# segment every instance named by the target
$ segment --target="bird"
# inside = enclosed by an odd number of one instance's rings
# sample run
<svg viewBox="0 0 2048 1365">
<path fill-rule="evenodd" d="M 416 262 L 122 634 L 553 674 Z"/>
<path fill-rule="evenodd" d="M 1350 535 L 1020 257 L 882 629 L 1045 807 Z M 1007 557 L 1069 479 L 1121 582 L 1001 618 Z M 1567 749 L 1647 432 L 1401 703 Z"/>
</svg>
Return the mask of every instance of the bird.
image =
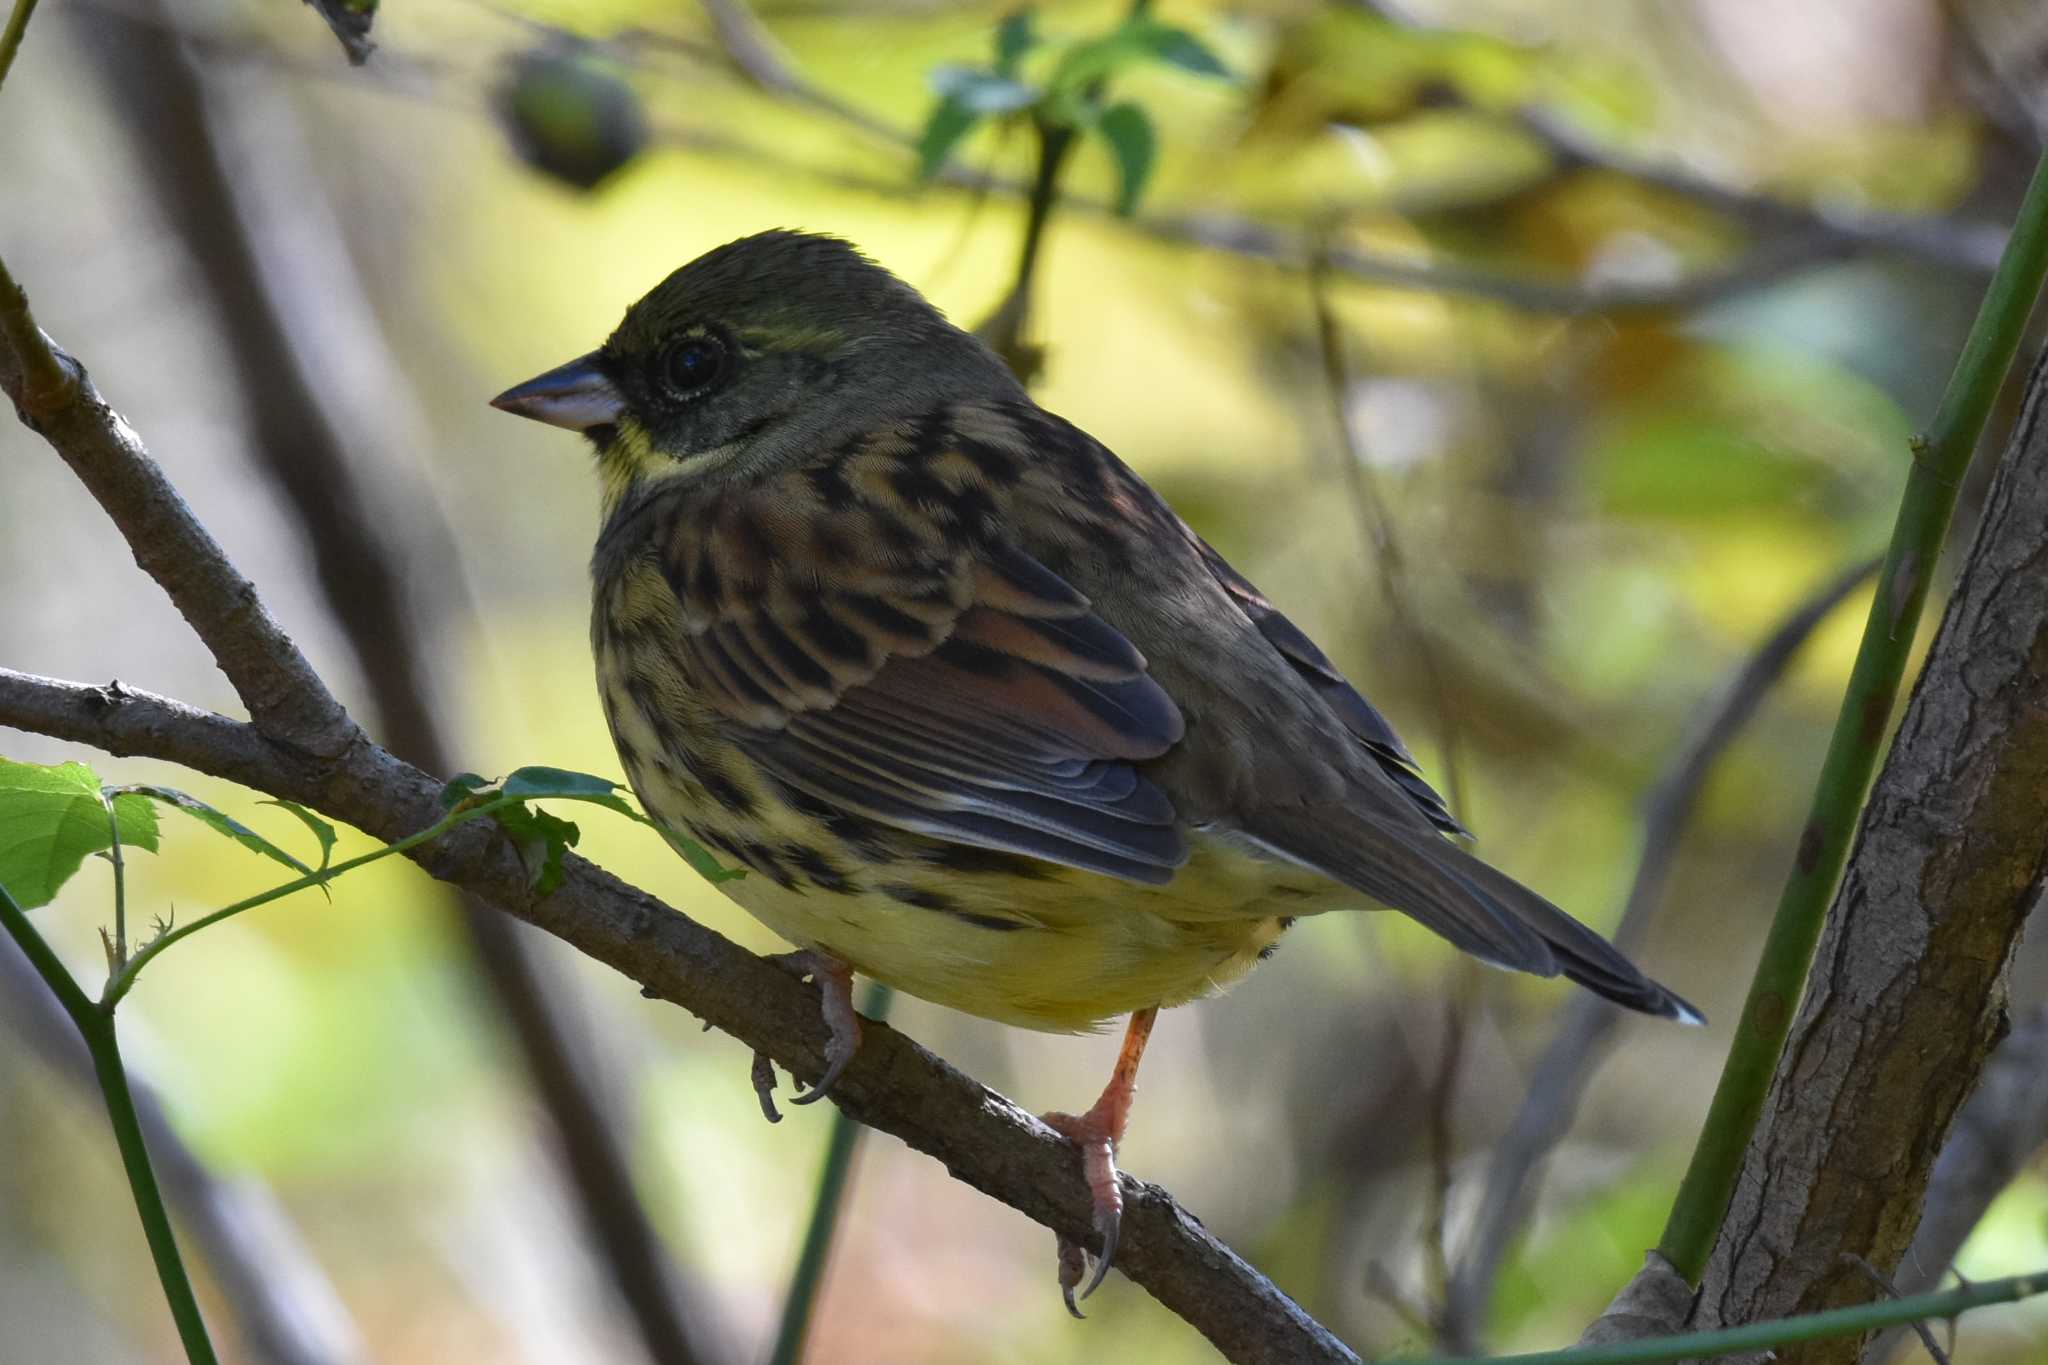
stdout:
<svg viewBox="0 0 2048 1365">
<path fill-rule="evenodd" d="M 1392 726 L 1310 639 L 1101 442 L 1037 404 L 998 356 L 896 276 L 838 237 L 778 228 L 729 242 L 683 265 L 632 306 L 602 346 L 493 398 L 496 408 L 583 434 L 594 453 L 600 496 L 590 632 L 601 702 L 624 773 L 649 814 L 747 873 L 719 888 L 793 946 L 780 962 L 819 987 L 830 1040 L 823 1076 L 798 1102 L 826 1094 L 859 1048 L 854 974 L 972 1015 L 1044 1032 L 1088 1032 L 1130 1016 L 1112 1078 L 1090 1109 L 1044 1117 L 1079 1149 L 1099 1244 L 1085 1298 L 1113 1263 L 1122 1213 L 1116 1161 L 1156 1011 L 1210 995 L 1248 972 L 1301 916 L 1390 907 L 1493 966 L 1571 980 L 1630 1010 L 1696 1024 L 1702 1017 L 1589 928 L 1481 859 Z M 1061 1240 L 1058 1282 L 1070 1312 L 1088 1264 L 1080 1246 Z"/>
</svg>

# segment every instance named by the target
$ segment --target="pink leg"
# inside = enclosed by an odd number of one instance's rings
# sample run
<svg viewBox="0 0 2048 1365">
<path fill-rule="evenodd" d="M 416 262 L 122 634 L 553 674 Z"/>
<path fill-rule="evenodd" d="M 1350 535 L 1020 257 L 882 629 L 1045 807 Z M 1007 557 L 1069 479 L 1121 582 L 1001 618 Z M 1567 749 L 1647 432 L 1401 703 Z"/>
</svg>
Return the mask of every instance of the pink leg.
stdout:
<svg viewBox="0 0 2048 1365">
<path fill-rule="evenodd" d="M 828 1028 L 825 1071 L 816 1085 L 794 1099 L 794 1104 L 811 1104 L 826 1094 L 858 1052 L 862 1035 L 860 1020 L 852 1002 L 852 968 L 837 959 L 816 950 L 802 950 L 773 956 L 769 960 L 800 978 L 814 981 L 821 993 L 823 1018 Z M 764 1054 L 757 1054 L 753 1075 L 764 1113 L 771 1122 L 780 1121 L 772 1100 L 774 1076 Z"/>
<path fill-rule="evenodd" d="M 1115 1157 L 1133 1103 L 1137 1070 L 1158 1012 L 1155 1006 L 1132 1014 L 1111 1079 L 1094 1105 L 1082 1115 L 1054 1112 L 1041 1115 L 1043 1121 L 1074 1143 L 1081 1151 L 1084 1175 L 1092 1196 L 1095 1229 L 1102 1242 L 1093 1277 L 1078 1297 L 1085 1298 L 1101 1285 L 1115 1257 L 1123 1206 Z M 1076 1294 L 1087 1265 L 1081 1247 L 1061 1238 L 1059 1244 L 1059 1280 L 1065 1304 L 1073 1315 L 1080 1318 Z"/>
</svg>

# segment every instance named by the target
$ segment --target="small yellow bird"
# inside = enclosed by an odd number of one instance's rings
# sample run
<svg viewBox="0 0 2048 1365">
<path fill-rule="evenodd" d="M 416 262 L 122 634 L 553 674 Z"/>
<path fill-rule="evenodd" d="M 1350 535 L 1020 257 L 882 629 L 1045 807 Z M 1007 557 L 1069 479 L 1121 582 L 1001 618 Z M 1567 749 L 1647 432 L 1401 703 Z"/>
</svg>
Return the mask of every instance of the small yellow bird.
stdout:
<svg viewBox="0 0 2048 1365">
<path fill-rule="evenodd" d="M 1104 446 L 1034 403 L 995 355 L 893 276 L 838 239 L 777 230 L 727 244 L 682 267 L 636 304 L 603 347 L 497 397 L 496 407 L 586 434 L 603 488 L 591 622 L 600 694 L 625 772 L 650 812 L 752 872 L 721 889 L 799 949 L 790 962 L 819 983 L 833 1039 L 820 1096 L 858 1049 L 852 973 L 975 1015 L 1038 1030 L 1079 1031 L 1132 1015 L 1112 1081 L 1087 1113 L 1046 1117 L 1081 1148 L 1102 1242 L 1091 1292 L 1112 1260 L 1121 1208 L 1114 1161 L 1155 1010 L 1208 995 L 1250 969 L 1299 915 L 1393 906 L 1488 963 L 1547 976 L 1562 974 L 1631 1009 L 1697 1023 L 1696 1012 L 1559 909 L 1453 843 L 1463 833 L 1390 726 L 1316 646 Z M 1070 1308 L 1084 1266 L 1076 1249 L 1062 1246 L 1061 1283 Z"/>
</svg>

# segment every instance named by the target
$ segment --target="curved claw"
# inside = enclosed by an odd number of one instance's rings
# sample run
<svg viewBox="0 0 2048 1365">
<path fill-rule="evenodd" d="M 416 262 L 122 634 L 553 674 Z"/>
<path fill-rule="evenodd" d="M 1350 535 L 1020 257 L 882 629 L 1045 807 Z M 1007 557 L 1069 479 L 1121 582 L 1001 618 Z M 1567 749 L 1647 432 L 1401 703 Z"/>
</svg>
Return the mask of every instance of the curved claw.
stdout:
<svg viewBox="0 0 2048 1365">
<path fill-rule="evenodd" d="M 1087 1272 L 1086 1253 L 1080 1245 L 1062 1237 L 1057 1240 L 1058 1280 L 1066 1310 L 1077 1320 L 1085 1320 L 1085 1315 L 1077 1305 L 1076 1290 Z"/>
<path fill-rule="evenodd" d="M 798 1105 L 812 1104 L 826 1095 L 859 1051 L 862 1034 L 860 1019 L 852 1003 L 852 969 L 838 959 L 814 950 L 801 950 L 776 956 L 769 960 L 797 977 L 814 981 L 820 990 L 823 1019 L 828 1029 L 825 1071 L 816 1085 L 791 1101 Z"/>
<path fill-rule="evenodd" d="M 1118 1244 L 1121 1219 L 1121 1201 L 1115 1206 L 1097 1205 L 1094 1212 L 1094 1225 L 1103 1245 L 1096 1262 L 1095 1273 L 1078 1297 L 1085 1300 L 1100 1287 L 1112 1266 Z"/>
</svg>

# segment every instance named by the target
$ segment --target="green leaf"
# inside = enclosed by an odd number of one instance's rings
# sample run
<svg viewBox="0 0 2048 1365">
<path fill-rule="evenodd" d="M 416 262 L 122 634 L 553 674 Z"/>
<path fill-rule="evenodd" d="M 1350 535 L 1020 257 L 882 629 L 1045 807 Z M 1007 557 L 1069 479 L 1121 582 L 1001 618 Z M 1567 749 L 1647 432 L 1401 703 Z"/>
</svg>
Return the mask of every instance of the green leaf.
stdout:
<svg viewBox="0 0 2048 1365">
<path fill-rule="evenodd" d="M 947 65 L 933 69 L 929 82 L 935 92 L 973 114 L 981 116 L 1001 115 L 1027 108 L 1039 100 L 1040 92 L 1032 86 L 990 71 L 958 65 Z"/>
<path fill-rule="evenodd" d="M 505 779 L 498 790 L 504 795 L 524 800 L 549 798 L 578 800 L 600 805 L 643 823 L 652 823 L 639 810 L 620 795 L 621 784 L 591 774 L 543 766 L 527 766 L 516 770 Z"/>
<path fill-rule="evenodd" d="M 1138 105 L 1126 102 L 1115 105 L 1103 111 L 1096 123 L 1096 129 L 1109 145 L 1116 162 L 1119 176 L 1116 212 L 1127 217 L 1133 212 L 1156 161 L 1156 138 L 1150 119 Z"/>
<path fill-rule="evenodd" d="M 207 803 L 178 790 L 152 785 L 136 785 L 119 788 L 119 794 L 133 794 L 168 805 L 184 812 L 221 834 L 232 839 L 246 848 L 270 858 L 304 875 L 312 875 L 312 868 L 251 829 Z"/>
<path fill-rule="evenodd" d="M 538 808 L 521 804 L 506 807 L 493 812 L 493 818 L 510 835 L 528 873 L 530 884 L 541 895 L 548 895 L 559 886 L 564 876 L 562 861 L 567 850 L 579 843 L 580 831 L 577 825 Z"/>
<path fill-rule="evenodd" d="M 1207 46 L 1186 30 L 1160 25 L 1150 37 L 1153 55 L 1163 62 L 1193 74 L 1226 80 L 1234 79 L 1233 73 Z"/>
<path fill-rule="evenodd" d="M 650 819 L 646 822 L 653 826 L 679 855 L 703 878 L 715 885 L 745 877 L 748 869 L 728 867 L 720 863 L 710 851 L 688 836 L 665 825 Z"/>
<path fill-rule="evenodd" d="M 138 796 L 110 796 L 116 818 L 110 823 L 98 776 L 85 764 L 31 765 L 0 759 L 0 882 L 25 910 L 47 904 L 87 857 L 112 847 L 113 825 L 118 823 L 122 845 L 154 852 L 158 846 L 157 823 L 147 800 Z"/>
<path fill-rule="evenodd" d="M 950 97 L 944 97 L 937 103 L 920 134 L 917 144 L 917 176 L 920 181 L 929 181 L 945 163 L 955 147 L 977 123 L 980 117 Z"/>
<path fill-rule="evenodd" d="M 281 799 L 266 801 L 262 803 L 282 808 L 298 818 L 310 831 L 320 846 L 321 856 L 318 870 L 323 872 L 331 865 L 331 855 L 337 839 L 335 827 L 324 819 L 297 803 Z"/>
<path fill-rule="evenodd" d="M 465 801 L 477 796 L 492 784 L 488 780 L 473 772 L 463 772 L 450 779 L 439 794 L 439 803 L 444 811 L 452 811 Z"/>
<path fill-rule="evenodd" d="M 1050 91 L 1065 92 L 1094 84 L 1124 68 L 1145 61 L 1159 61 L 1198 75 L 1230 78 L 1231 72 L 1197 39 L 1187 31 L 1147 18 L 1132 18 L 1107 35 L 1073 44 L 1062 56 L 1047 84 Z"/>
<path fill-rule="evenodd" d="M 1041 42 L 1034 29 L 1033 10 L 1027 5 L 1005 17 L 996 30 L 994 72 L 1003 77 L 1013 76 L 1023 55 Z"/>
</svg>

